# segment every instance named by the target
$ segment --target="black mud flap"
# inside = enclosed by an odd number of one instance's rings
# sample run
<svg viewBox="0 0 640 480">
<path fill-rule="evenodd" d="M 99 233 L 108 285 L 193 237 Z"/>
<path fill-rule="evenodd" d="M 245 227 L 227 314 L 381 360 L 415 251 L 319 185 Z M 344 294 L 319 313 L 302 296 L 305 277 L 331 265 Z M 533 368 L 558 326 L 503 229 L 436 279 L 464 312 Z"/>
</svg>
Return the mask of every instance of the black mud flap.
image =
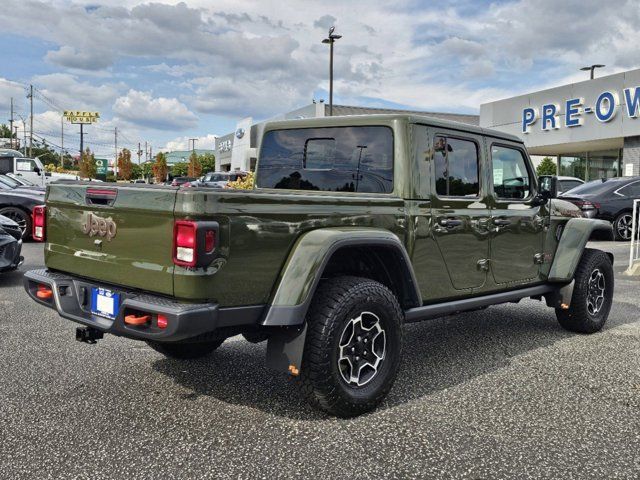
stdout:
<svg viewBox="0 0 640 480">
<path fill-rule="evenodd" d="M 572 280 L 571 283 L 565 285 L 555 290 L 544 295 L 547 305 L 548 306 L 554 308 L 568 309 L 570 306 L 574 288 L 575 280 Z"/>
<path fill-rule="evenodd" d="M 300 326 L 284 327 L 280 328 L 278 332 L 271 335 L 267 344 L 267 357 L 266 362 L 268 367 L 278 371 L 286 372 L 292 375 L 297 376 L 300 372 L 305 342 L 307 327 L 306 322 Z"/>
</svg>

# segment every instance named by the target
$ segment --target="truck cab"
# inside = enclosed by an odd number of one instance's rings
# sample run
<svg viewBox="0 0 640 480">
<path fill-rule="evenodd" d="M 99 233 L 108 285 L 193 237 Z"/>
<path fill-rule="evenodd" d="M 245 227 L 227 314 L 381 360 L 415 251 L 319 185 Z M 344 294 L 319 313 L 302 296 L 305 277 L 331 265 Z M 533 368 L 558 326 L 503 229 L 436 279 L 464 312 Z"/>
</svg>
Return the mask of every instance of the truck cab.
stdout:
<svg viewBox="0 0 640 480">
<path fill-rule="evenodd" d="M 11 174 L 17 177 L 25 179 L 35 185 L 44 186 L 51 180 L 51 174 L 45 170 L 44 166 L 38 158 L 32 158 L 24 157 L 20 152 L 11 150 L 4 150 L 0 152 L 0 173 L 7 174 Z"/>
</svg>

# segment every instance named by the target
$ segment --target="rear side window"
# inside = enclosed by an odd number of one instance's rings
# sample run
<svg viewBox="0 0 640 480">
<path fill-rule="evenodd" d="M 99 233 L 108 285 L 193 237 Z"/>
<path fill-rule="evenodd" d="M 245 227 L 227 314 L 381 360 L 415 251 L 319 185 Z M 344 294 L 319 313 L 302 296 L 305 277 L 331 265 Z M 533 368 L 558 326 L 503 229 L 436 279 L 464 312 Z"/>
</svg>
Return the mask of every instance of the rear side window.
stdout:
<svg viewBox="0 0 640 480">
<path fill-rule="evenodd" d="M 474 197 L 479 196 L 479 158 L 477 145 L 474 141 L 438 136 L 435 139 L 435 167 L 436 193 L 441 196 Z"/>
<path fill-rule="evenodd" d="M 364 126 L 362 127 L 335 127 L 277 130 L 267 132 L 263 139 L 257 177 L 257 187 L 283 189 L 348 192 L 381 193 L 390 193 L 393 189 L 393 134 L 391 128 L 378 126 Z"/>
<path fill-rule="evenodd" d="M 525 158 L 523 152 L 518 149 L 493 145 L 491 151 L 493 174 L 494 192 L 498 198 L 507 199 L 524 199 L 530 196 L 531 190 L 531 181 Z"/>
<path fill-rule="evenodd" d="M 619 190 L 619 194 L 620 193 L 627 197 L 638 198 L 640 198 L 640 182 L 635 182 L 626 186 Z"/>
</svg>

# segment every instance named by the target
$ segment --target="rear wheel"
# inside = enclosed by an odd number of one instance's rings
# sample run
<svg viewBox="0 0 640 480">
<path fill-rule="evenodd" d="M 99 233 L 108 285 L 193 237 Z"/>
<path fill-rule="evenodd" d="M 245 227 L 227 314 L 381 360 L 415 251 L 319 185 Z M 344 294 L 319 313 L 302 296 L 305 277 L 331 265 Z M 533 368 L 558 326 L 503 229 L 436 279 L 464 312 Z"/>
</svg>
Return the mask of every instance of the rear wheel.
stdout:
<svg viewBox="0 0 640 480">
<path fill-rule="evenodd" d="M 217 339 L 217 340 L 195 343 L 171 343 L 147 341 L 147 344 L 156 351 L 170 358 L 179 359 L 194 359 L 206 356 L 210 354 L 218 348 L 223 343 L 225 339 Z"/>
<path fill-rule="evenodd" d="M 29 214 L 25 211 L 19 208 L 15 207 L 6 207 L 1 209 L 0 210 L 0 214 L 16 222 L 19 226 L 22 232 L 22 238 L 25 239 L 29 237 L 31 233 L 31 218 Z"/>
<path fill-rule="evenodd" d="M 575 282 L 571 302 L 569 309 L 556 309 L 556 315 L 559 322 L 565 329 L 580 333 L 593 333 L 602 329 L 608 317 L 612 305 L 614 286 L 614 274 L 612 264 L 607 254 L 599 250 L 585 249 L 574 278 Z"/>
<path fill-rule="evenodd" d="M 402 330 L 403 314 L 396 298 L 390 290 L 382 284 L 368 279 L 355 277 L 338 277 L 324 282 L 319 286 L 309 310 L 307 332 L 299 385 L 303 394 L 314 405 L 334 415 L 345 417 L 355 416 L 374 409 L 384 398 L 392 386 L 398 371 L 402 349 Z"/>
<path fill-rule="evenodd" d="M 632 229 L 633 217 L 631 212 L 623 212 L 616 217 L 613 223 L 613 226 L 616 240 L 627 241 L 631 240 L 632 233 Z"/>
</svg>

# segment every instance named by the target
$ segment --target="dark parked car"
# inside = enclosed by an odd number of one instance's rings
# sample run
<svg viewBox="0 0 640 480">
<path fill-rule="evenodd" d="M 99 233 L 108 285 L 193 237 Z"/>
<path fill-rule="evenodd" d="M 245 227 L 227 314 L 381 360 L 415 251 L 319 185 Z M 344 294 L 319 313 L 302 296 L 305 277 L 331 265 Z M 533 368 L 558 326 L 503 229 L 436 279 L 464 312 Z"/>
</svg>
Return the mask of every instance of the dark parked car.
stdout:
<svg viewBox="0 0 640 480">
<path fill-rule="evenodd" d="M 619 177 L 615 178 L 594 180 L 572 189 L 560 195 L 563 200 L 567 200 L 578 206 L 582 211 L 584 217 L 602 219 L 612 222 L 616 240 L 630 240 L 632 233 L 632 221 L 633 199 L 640 199 L 640 177 Z"/>
<path fill-rule="evenodd" d="M 24 257 L 20 256 L 22 244 L 22 232 L 18 224 L 12 220 L 4 216 L 0 215 L 0 272 L 15 270 L 22 262 Z"/>
<path fill-rule="evenodd" d="M 0 181 L 0 214 L 11 219 L 18 224 L 23 233 L 22 238 L 25 239 L 30 237 L 31 233 L 31 214 L 35 206 L 44 204 L 44 191 L 33 190 L 29 190 L 8 186 Z"/>
</svg>

